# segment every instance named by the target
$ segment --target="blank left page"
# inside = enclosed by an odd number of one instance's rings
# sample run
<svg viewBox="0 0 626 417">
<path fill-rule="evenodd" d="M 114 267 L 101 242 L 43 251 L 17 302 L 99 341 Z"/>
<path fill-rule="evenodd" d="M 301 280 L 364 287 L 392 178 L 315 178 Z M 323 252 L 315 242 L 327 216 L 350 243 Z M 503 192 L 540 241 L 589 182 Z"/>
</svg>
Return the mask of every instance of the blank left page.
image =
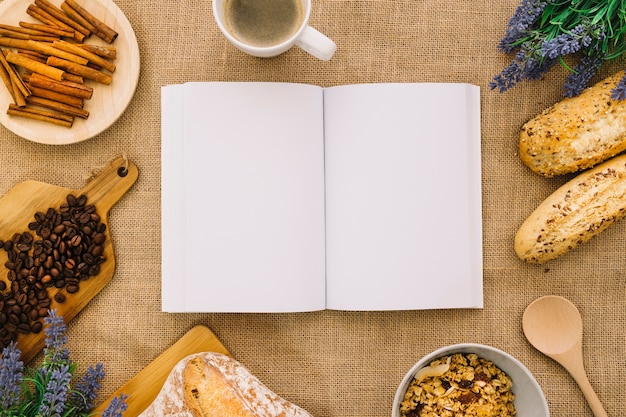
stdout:
<svg viewBox="0 0 626 417">
<path fill-rule="evenodd" d="M 189 83 L 177 87 L 183 89 L 182 109 L 183 129 L 179 151 L 184 162 L 173 175 L 182 179 L 178 193 L 183 195 L 181 226 L 185 241 L 179 249 L 182 253 L 181 273 L 163 276 L 164 287 L 181 286 L 164 305 L 165 311 L 210 312 L 277 312 L 321 310 L 325 306 L 324 162 L 323 147 L 323 94 L 321 88 L 307 85 L 275 83 Z"/>
</svg>

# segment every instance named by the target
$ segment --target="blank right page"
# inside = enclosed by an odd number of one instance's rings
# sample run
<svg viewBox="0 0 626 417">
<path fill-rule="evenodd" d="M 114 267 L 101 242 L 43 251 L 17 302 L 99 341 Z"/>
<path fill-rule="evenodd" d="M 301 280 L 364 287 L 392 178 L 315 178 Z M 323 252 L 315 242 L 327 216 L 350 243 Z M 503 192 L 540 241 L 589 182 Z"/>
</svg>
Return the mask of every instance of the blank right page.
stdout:
<svg viewBox="0 0 626 417">
<path fill-rule="evenodd" d="M 419 83 L 415 84 L 371 84 L 331 87 L 324 90 L 326 212 L 327 308 L 341 310 L 392 310 L 454 308 L 479 308 L 483 306 L 482 281 L 482 235 L 480 141 L 480 109 L 479 88 L 468 84 Z"/>
</svg>

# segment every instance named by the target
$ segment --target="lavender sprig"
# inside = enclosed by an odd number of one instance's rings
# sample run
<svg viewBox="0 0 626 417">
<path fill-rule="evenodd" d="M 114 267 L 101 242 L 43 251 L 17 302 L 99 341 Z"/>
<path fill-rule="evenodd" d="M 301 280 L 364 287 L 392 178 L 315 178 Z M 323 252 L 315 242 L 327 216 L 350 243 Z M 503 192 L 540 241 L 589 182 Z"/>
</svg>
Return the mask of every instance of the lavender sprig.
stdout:
<svg viewBox="0 0 626 417">
<path fill-rule="evenodd" d="M 47 326 L 45 330 L 46 337 L 45 341 L 44 358 L 45 356 L 44 367 L 52 367 L 65 364 L 69 359 L 69 350 L 65 345 L 67 342 L 66 330 L 67 330 L 66 324 L 61 316 L 57 316 L 56 310 L 50 310 L 47 317 L 44 318 L 44 322 Z"/>
<path fill-rule="evenodd" d="M 120 394 L 120 395 L 113 398 L 109 404 L 102 413 L 102 417 L 121 417 L 123 413 L 127 409 L 127 405 L 126 401 L 128 396 L 124 394 Z"/>
<path fill-rule="evenodd" d="M 542 0 L 522 0 L 521 4 L 516 9 L 508 24 L 506 33 L 499 45 L 499 50 L 506 53 L 510 53 L 514 51 L 515 47 L 526 37 L 526 33 L 543 11 L 547 2 Z"/>
<path fill-rule="evenodd" d="M 505 92 L 521 81 L 538 79 L 558 62 L 570 72 L 564 84 L 564 94 L 569 97 L 578 95 L 588 84 L 590 80 L 604 62 L 616 59 L 626 52 L 626 2 L 621 0 L 522 0 L 509 21 L 505 34 L 498 46 L 499 51 L 509 54 L 515 52 L 515 58 L 501 73 L 495 76 L 490 84 L 490 88 Z M 626 72 L 624 78 L 612 92 L 612 98 L 620 100 L 626 98 Z"/>
<path fill-rule="evenodd" d="M 52 371 L 43 397 L 43 401 L 39 408 L 39 414 L 43 417 L 60 417 L 65 410 L 69 391 L 70 389 L 70 381 L 72 376 L 68 364 L 62 364 L 59 368 Z"/>
<path fill-rule="evenodd" d="M 24 369 L 24 364 L 20 359 L 21 353 L 16 344 L 12 343 L 3 349 L 0 361 L 0 417 L 91 417 L 94 404 L 101 381 L 105 377 L 104 367 L 100 363 L 88 368 L 73 390 L 71 385 L 77 366 L 69 358 L 69 350 L 65 345 L 67 341 L 66 328 L 63 318 L 57 315 L 55 310 L 50 310 L 44 321 L 47 326 L 43 363 L 36 369 Z M 126 400 L 128 396 L 122 394 L 112 400 L 102 414 L 103 417 L 120 417 L 127 408 Z"/>
<path fill-rule="evenodd" d="M 94 366 L 88 368 L 80 381 L 76 384 L 75 388 L 70 397 L 70 401 L 79 412 L 86 412 L 92 409 L 99 389 L 105 373 L 103 364 L 99 363 Z"/>
<path fill-rule="evenodd" d="M 8 410 L 16 406 L 20 398 L 21 387 L 23 376 L 24 365 L 20 358 L 21 353 L 15 342 L 13 342 L 3 349 L 0 361 L 0 410 Z"/>
</svg>

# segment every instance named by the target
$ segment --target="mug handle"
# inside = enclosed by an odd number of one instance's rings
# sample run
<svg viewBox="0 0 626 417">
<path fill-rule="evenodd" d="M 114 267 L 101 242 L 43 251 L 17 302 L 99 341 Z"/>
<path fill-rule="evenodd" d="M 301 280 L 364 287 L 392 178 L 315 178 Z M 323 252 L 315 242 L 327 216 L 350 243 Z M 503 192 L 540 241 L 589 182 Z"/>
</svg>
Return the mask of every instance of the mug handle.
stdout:
<svg viewBox="0 0 626 417">
<path fill-rule="evenodd" d="M 296 45 L 305 51 L 318 58 L 325 61 L 329 60 L 335 53 L 337 46 L 332 40 L 317 30 L 310 26 L 306 26 L 301 34 L 296 41 Z"/>
</svg>

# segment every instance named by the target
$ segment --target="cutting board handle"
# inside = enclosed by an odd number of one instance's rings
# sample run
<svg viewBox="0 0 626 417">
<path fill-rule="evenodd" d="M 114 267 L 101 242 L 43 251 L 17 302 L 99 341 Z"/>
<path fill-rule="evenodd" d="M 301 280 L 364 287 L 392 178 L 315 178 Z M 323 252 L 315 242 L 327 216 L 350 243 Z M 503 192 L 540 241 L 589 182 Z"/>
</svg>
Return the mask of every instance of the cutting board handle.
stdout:
<svg viewBox="0 0 626 417">
<path fill-rule="evenodd" d="M 108 212 L 115 203 L 117 203 L 136 181 L 138 177 L 138 170 L 135 164 L 122 155 L 111 160 L 97 173 L 92 178 L 80 192 L 81 194 L 85 194 L 90 201 L 98 201 L 99 208 L 104 212 Z"/>
</svg>

